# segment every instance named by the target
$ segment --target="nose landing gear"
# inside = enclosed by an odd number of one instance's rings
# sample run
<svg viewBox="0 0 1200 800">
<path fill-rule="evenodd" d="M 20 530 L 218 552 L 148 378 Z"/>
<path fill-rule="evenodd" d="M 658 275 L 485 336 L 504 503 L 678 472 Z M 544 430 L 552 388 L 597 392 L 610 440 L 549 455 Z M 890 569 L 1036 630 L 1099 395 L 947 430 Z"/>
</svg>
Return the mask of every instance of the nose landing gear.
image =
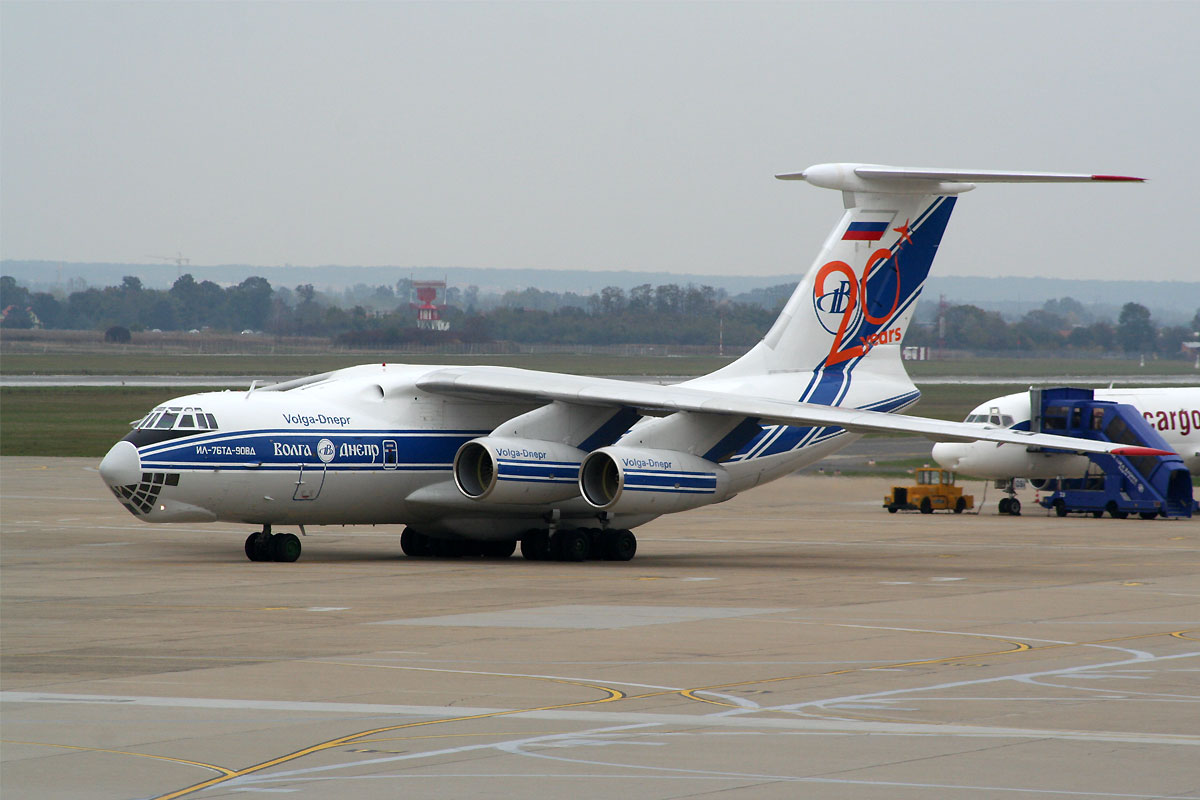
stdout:
<svg viewBox="0 0 1200 800">
<path fill-rule="evenodd" d="M 299 538 L 290 533 L 278 534 L 272 534 L 270 524 L 264 524 L 263 530 L 250 534 L 245 543 L 245 552 L 249 560 L 256 562 L 274 561 L 279 562 L 294 562 L 299 558 L 302 548 Z"/>
</svg>

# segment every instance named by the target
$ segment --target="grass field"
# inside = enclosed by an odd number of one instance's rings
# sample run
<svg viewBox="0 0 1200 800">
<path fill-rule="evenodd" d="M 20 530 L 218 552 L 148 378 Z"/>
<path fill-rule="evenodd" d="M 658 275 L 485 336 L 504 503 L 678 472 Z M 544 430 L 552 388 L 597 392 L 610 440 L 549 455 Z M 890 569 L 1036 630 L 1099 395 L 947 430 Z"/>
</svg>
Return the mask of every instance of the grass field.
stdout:
<svg viewBox="0 0 1200 800">
<path fill-rule="evenodd" d="M 114 442 L 130 431 L 129 422 L 142 417 L 157 403 L 170 397 L 188 393 L 189 389 L 179 388 L 164 389 L 119 387 L 96 388 L 86 387 L 39 388 L 6 388 L 0 388 L 0 455 L 81 456 L 102 457 Z"/>
</svg>

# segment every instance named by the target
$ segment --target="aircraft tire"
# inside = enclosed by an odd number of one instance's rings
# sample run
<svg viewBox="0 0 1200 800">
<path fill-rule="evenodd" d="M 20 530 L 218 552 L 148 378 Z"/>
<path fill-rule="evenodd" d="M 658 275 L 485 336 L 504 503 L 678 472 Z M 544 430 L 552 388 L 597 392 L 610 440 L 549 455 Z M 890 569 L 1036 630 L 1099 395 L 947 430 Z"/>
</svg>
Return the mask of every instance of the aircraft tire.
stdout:
<svg viewBox="0 0 1200 800">
<path fill-rule="evenodd" d="M 541 561 L 550 560 L 551 554 L 549 537 L 547 531 L 538 529 L 528 530 L 521 541 L 521 551 L 524 559 L 534 561 Z"/>
<path fill-rule="evenodd" d="M 272 561 L 289 563 L 297 561 L 301 553 L 302 546 L 298 537 L 291 533 L 272 535 L 269 549 Z"/>
<path fill-rule="evenodd" d="M 1021 513 L 1021 505 L 1020 500 L 1014 497 L 1009 505 L 1009 509 L 1008 513 L 1012 516 L 1019 516 Z"/>
<path fill-rule="evenodd" d="M 516 540 L 509 540 L 507 541 L 486 541 L 480 543 L 480 549 L 482 557 L 490 559 L 506 559 L 512 556 L 516 549 Z"/>
<path fill-rule="evenodd" d="M 626 529 L 606 530 L 601 541 L 602 545 L 601 552 L 605 560 L 616 561 L 630 561 L 636 553 L 637 541 L 632 531 Z"/>
<path fill-rule="evenodd" d="M 425 557 L 431 554 L 427 537 L 411 528 L 406 527 L 402 533 L 400 543 L 402 551 L 407 557 Z"/>
<path fill-rule="evenodd" d="M 464 543 L 458 540 L 430 538 L 430 542 L 432 553 L 435 557 L 444 558 L 458 558 L 464 556 L 466 548 L 463 545 Z"/>
<path fill-rule="evenodd" d="M 1011 498 L 1005 497 L 998 500 L 998 513 L 1002 515 L 1010 514 Z"/>
<path fill-rule="evenodd" d="M 933 510 L 931 500 L 927 497 L 921 499 L 919 509 L 921 514 L 932 514 Z"/>
<path fill-rule="evenodd" d="M 579 529 L 564 529 L 555 533 L 551 541 L 551 548 L 555 555 L 557 560 L 573 562 L 581 562 L 587 560 L 590 548 L 589 537 L 586 531 Z"/>
<path fill-rule="evenodd" d="M 271 560 L 271 542 L 273 535 L 264 531 L 258 531 L 249 535 L 245 543 L 245 552 L 248 559 L 254 562 L 263 562 Z"/>
</svg>

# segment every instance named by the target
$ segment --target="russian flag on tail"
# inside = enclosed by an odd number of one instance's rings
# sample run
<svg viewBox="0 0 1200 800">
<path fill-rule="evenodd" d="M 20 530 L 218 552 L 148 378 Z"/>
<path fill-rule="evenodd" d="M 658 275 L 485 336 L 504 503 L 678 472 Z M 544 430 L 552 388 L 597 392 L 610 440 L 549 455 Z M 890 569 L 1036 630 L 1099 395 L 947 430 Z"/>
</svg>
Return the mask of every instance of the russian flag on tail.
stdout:
<svg viewBox="0 0 1200 800">
<path fill-rule="evenodd" d="M 842 237 L 843 241 L 879 241 L 887 230 L 888 222 L 884 221 L 877 222 L 869 221 L 856 221 L 850 223 Z"/>
</svg>

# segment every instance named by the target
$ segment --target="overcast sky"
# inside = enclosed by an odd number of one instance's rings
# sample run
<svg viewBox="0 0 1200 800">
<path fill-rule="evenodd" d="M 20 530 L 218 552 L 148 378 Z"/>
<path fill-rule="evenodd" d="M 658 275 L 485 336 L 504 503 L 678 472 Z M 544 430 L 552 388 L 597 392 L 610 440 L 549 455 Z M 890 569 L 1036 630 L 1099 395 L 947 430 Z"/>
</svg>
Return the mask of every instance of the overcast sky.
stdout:
<svg viewBox="0 0 1200 800">
<path fill-rule="evenodd" d="M 0 258 L 137 262 L 182 252 L 193 264 L 465 266 L 644 270 L 767 275 L 803 272 L 842 208 L 838 194 L 771 176 L 830 160 L 900 165 L 1132 174 L 1151 178 L 1147 185 L 984 186 L 961 198 L 934 269 L 942 274 L 1200 280 L 1187 232 L 1195 226 L 1200 175 L 1200 3 L 410 3 L 4 3 L 0 12 Z"/>
</svg>

